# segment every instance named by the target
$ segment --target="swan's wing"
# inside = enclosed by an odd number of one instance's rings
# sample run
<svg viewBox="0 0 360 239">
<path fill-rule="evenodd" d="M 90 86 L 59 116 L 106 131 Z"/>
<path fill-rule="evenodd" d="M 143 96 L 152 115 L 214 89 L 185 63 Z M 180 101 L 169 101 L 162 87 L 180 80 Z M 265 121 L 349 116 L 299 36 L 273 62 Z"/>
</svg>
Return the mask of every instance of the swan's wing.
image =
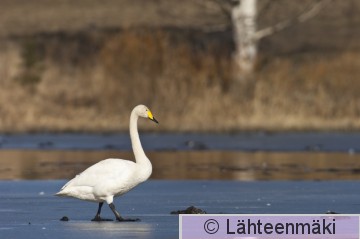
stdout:
<svg viewBox="0 0 360 239">
<path fill-rule="evenodd" d="M 91 166 L 78 175 L 67 183 L 62 187 L 61 191 L 69 187 L 81 186 L 92 187 L 96 187 L 99 183 L 110 180 L 115 180 L 123 177 L 127 177 L 130 172 L 132 172 L 132 168 L 136 165 L 134 162 L 128 160 L 116 159 L 107 159 L 99 162 Z"/>
</svg>

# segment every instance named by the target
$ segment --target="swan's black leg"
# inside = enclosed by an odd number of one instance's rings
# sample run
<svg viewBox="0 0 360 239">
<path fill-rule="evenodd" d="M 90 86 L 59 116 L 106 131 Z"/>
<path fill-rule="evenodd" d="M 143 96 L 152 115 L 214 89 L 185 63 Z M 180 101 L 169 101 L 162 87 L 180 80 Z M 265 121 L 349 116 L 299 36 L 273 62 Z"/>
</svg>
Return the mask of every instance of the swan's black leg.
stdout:
<svg viewBox="0 0 360 239">
<path fill-rule="evenodd" d="M 122 217 L 120 215 L 118 211 L 116 211 L 115 206 L 113 203 L 110 203 L 109 206 L 110 208 L 113 212 L 115 216 L 117 221 L 122 222 L 127 222 L 125 221 L 129 222 L 140 221 L 140 219 L 125 219 Z"/>
<path fill-rule="evenodd" d="M 101 211 L 103 204 L 103 202 L 100 202 L 98 208 L 98 210 L 95 216 L 91 221 L 98 221 L 96 222 L 105 221 L 113 221 L 110 219 L 102 219 L 100 216 Z"/>
<path fill-rule="evenodd" d="M 101 219 L 100 215 L 102 206 L 103 206 L 103 202 L 100 202 L 98 208 L 98 210 L 95 216 L 91 221 L 101 221 Z"/>
</svg>

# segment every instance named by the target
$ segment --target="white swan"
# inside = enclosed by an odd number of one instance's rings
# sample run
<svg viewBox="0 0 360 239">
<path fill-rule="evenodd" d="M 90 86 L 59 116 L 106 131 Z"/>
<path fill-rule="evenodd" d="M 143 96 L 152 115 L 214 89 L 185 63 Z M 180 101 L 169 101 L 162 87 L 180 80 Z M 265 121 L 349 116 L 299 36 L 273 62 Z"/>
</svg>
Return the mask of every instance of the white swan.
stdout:
<svg viewBox="0 0 360 239">
<path fill-rule="evenodd" d="M 127 192 L 139 184 L 147 180 L 150 176 L 152 172 L 152 165 L 151 163 L 145 154 L 140 141 L 137 126 L 138 116 L 147 118 L 157 123 L 158 122 L 153 116 L 150 110 L 145 105 L 138 105 L 132 110 L 130 118 L 130 135 L 136 162 L 120 159 L 109 159 L 103 160 L 91 166 L 64 185 L 59 192 L 55 194 L 57 196 L 72 197 L 80 199 L 99 203 L 98 212 L 92 221 L 102 221 L 100 214 L 104 201 L 108 204 L 118 221 L 135 221 L 139 219 L 124 219 L 116 210 L 113 201 L 114 197 L 119 196 Z"/>
</svg>

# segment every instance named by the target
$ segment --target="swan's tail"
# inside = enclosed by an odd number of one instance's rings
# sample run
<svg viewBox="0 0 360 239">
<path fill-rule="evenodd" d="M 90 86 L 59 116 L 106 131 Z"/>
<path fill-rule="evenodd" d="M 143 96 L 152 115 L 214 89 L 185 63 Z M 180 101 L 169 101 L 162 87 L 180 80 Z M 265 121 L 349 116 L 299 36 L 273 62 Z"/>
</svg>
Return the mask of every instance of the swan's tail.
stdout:
<svg viewBox="0 0 360 239">
<path fill-rule="evenodd" d="M 66 197 L 72 197 L 84 200 L 93 201 L 98 201 L 95 197 L 92 186 L 81 186 L 77 185 L 77 182 L 78 176 L 77 176 L 64 185 L 59 192 L 56 193 L 55 196 Z"/>
<path fill-rule="evenodd" d="M 83 200 L 91 201 L 95 201 L 97 202 L 98 200 L 95 196 L 93 192 L 92 187 L 84 186 L 75 186 L 73 187 L 67 187 L 60 190 L 60 191 L 55 194 L 55 196 L 66 197 L 71 197 Z"/>
<path fill-rule="evenodd" d="M 69 190 L 67 188 L 73 181 L 75 179 L 73 179 L 69 181 L 60 189 L 60 191 L 53 195 L 58 196 L 69 196 Z"/>
<path fill-rule="evenodd" d="M 66 193 L 61 190 L 61 191 L 58 192 L 53 195 L 56 196 L 63 196 L 61 197 L 67 196 L 67 193 Z"/>
<path fill-rule="evenodd" d="M 64 197 L 68 197 L 72 196 L 72 194 L 71 190 L 67 189 L 69 188 L 63 187 L 60 191 L 54 194 L 56 196 Z"/>
</svg>

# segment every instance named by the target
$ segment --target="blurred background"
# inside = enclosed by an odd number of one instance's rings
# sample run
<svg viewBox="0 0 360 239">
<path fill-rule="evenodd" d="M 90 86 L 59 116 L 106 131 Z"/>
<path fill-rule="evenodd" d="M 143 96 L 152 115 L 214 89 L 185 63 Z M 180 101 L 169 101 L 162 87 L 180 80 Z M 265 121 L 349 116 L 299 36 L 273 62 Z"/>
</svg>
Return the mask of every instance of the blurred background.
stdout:
<svg viewBox="0 0 360 239">
<path fill-rule="evenodd" d="M 161 136 L 171 134 L 177 143 L 170 147 L 150 147 L 151 154 L 159 171 L 154 172 L 154 178 L 209 179 L 315 179 L 307 173 L 317 175 L 324 170 L 331 173 L 324 179 L 338 178 L 339 173 L 345 178 L 359 177 L 357 148 L 343 146 L 342 154 L 324 153 L 320 144 L 305 145 L 309 138 L 304 137 L 302 153 L 277 153 L 284 150 L 279 146 L 276 153 L 255 153 L 263 150 L 264 140 L 250 148 L 233 148 L 224 152 L 224 147 L 214 150 L 207 150 L 206 139 L 216 140 L 217 135 L 247 134 L 261 138 L 269 132 L 291 132 L 295 138 L 298 132 L 339 132 L 346 134 L 358 132 L 360 127 L 360 2 L 355 0 L 182 0 L 76 0 L 1 0 L 0 5 L 0 119 L 1 171 L 4 179 L 25 178 L 69 178 L 92 163 L 109 156 L 131 157 L 129 139 L 108 144 L 101 143 L 106 134 L 127 134 L 130 110 L 136 105 L 142 103 L 150 107 L 161 125 L 156 126 L 148 122 L 140 122 L 141 131 L 158 137 L 159 143 L 169 141 Z M 69 133 L 75 135 L 91 134 L 92 140 L 104 146 L 99 150 L 85 150 L 77 145 L 79 138 L 69 139 L 66 147 L 60 149 L 56 140 Z M 33 142 L 31 136 L 24 141 L 15 137 L 12 146 L 7 145 L 9 135 L 45 135 L 32 147 L 24 146 L 25 142 Z M 171 176 L 174 165 L 187 161 L 180 176 Z M 204 140 L 193 140 L 195 134 L 208 133 Z M 195 152 L 175 152 L 183 146 Z M 195 168 L 200 165 L 191 176 L 186 176 L 189 168 Z M 179 133 L 187 135 L 182 141 L 175 137 Z M 338 162 L 329 166 L 329 157 Z M 67 167 L 66 172 L 59 171 L 59 167 Z M 288 175 L 273 176 L 280 171 Z M 321 151 L 310 156 L 309 151 Z M 328 139 L 330 135 L 325 134 L 322 139 Z M 226 145 L 226 140 L 218 143 Z"/>
</svg>

